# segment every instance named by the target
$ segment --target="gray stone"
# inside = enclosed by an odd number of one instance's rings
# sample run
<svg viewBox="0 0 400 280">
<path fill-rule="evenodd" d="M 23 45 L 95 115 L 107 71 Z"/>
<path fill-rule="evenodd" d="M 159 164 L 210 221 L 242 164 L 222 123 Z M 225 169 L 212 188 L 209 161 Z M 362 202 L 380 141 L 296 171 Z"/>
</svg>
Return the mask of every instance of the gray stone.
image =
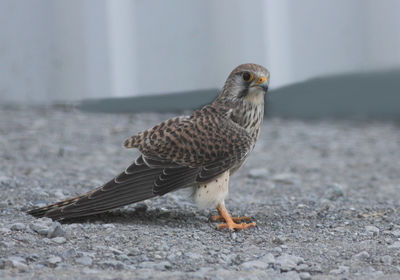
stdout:
<svg viewBox="0 0 400 280">
<path fill-rule="evenodd" d="M 30 243 L 34 242 L 35 239 L 34 238 L 31 234 L 21 234 L 19 235 L 15 235 L 14 238 L 16 240 L 24 242 L 29 244 Z"/>
<path fill-rule="evenodd" d="M 47 266 L 52 267 L 56 267 L 60 262 L 61 264 L 62 259 L 60 257 L 56 256 L 49 256 L 46 261 Z"/>
<path fill-rule="evenodd" d="M 301 279 L 299 275 L 296 271 L 290 271 L 285 273 L 284 273 L 280 275 L 279 279 L 282 280 L 301 280 Z"/>
<path fill-rule="evenodd" d="M 188 258 L 192 259 L 197 260 L 201 259 L 203 257 L 199 254 L 194 252 L 185 252 L 185 256 Z"/>
<path fill-rule="evenodd" d="M 82 257 L 76 259 L 75 261 L 76 263 L 88 266 L 92 265 L 93 261 L 91 257 L 86 256 L 82 256 Z"/>
<path fill-rule="evenodd" d="M 273 250 L 273 252 L 277 254 L 281 254 L 283 250 L 282 249 L 281 247 L 274 247 Z"/>
<path fill-rule="evenodd" d="M 392 265 L 393 261 L 393 259 L 390 255 L 386 255 L 384 256 L 383 256 L 380 258 L 381 262 L 385 265 Z"/>
<path fill-rule="evenodd" d="M 388 232 L 395 237 L 400 238 L 400 230 L 395 230 L 393 231 Z"/>
<path fill-rule="evenodd" d="M 375 236 L 377 236 L 378 235 L 380 231 L 379 228 L 378 228 L 374 226 L 366 226 L 365 229 L 366 231 L 371 233 Z"/>
<path fill-rule="evenodd" d="M 270 253 L 269 253 L 265 255 L 260 258 L 259 260 L 268 264 L 274 264 L 275 262 L 275 257 Z"/>
<path fill-rule="evenodd" d="M 361 261 L 366 261 L 370 256 L 368 252 L 367 251 L 363 251 L 359 253 L 352 256 L 353 261 L 354 260 Z"/>
<path fill-rule="evenodd" d="M 344 196 L 344 191 L 342 186 L 338 184 L 332 184 L 327 186 L 327 189 L 323 197 L 324 198 L 333 201 L 338 199 L 339 198 Z"/>
<path fill-rule="evenodd" d="M 0 241 L 0 247 L 4 247 L 9 248 L 14 246 L 15 244 L 15 242 L 11 241 Z"/>
<path fill-rule="evenodd" d="M 400 249 L 400 241 L 397 241 L 392 244 L 393 245 L 388 246 L 388 248 L 393 249 Z"/>
<path fill-rule="evenodd" d="M 284 236 L 277 236 L 273 238 L 272 241 L 274 244 L 280 245 L 284 244 L 284 243 L 286 239 Z"/>
<path fill-rule="evenodd" d="M 41 218 L 36 220 L 30 224 L 30 228 L 34 231 L 44 236 L 48 236 L 50 228 L 52 224 L 52 220 L 48 218 Z"/>
<path fill-rule="evenodd" d="M 121 261 L 125 261 L 130 259 L 127 255 L 123 254 L 119 255 L 116 255 L 115 257 L 116 259 Z M 161 259 L 163 258 L 158 258 Z"/>
<path fill-rule="evenodd" d="M 26 229 L 26 225 L 22 223 L 15 223 L 11 225 L 10 229 L 14 231 L 21 231 L 25 229 Z"/>
<path fill-rule="evenodd" d="M 309 271 L 309 265 L 305 263 L 304 263 L 297 265 L 295 269 L 297 270 L 295 271 Z"/>
<path fill-rule="evenodd" d="M 63 252 L 63 257 L 68 258 L 77 256 L 77 253 L 75 249 L 73 248 L 71 248 Z"/>
<path fill-rule="evenodd" d="M 8 256 L 8 261 L 12 262 L 16 261 L 17 262 L 27 263 L 26 262 L 25 258 L 24 258 L 17 256 L 10 256 L 9 258 Z"/>
<path fill-rule="evenodd" d="M 113 253 L 116 255 L 120 255 L 124 253 L 122 251 L 112 247 L 107 248 Z"/>
<path fill-rule="evenodd" d="M 265 270 L 267 267 L 268 269 L 268 263 L 258 260 L 252 260 L 254 261 L 250 261 L 242 263 L 241 265 L 244 270 L 260 269 Z"/>
<path fill-rule="evenodd" d="M 115 225 L 113 224 L 104 224 L 102 225 L 103 227 L 108 229 L 109 228 L 113 228 L 111 229 L 115 228 Z"/>
<path fill-rule="evenodd" d="M 209 273 L 211 271 L 216 270 L 212 267 L 202 267 L 199 269 L 194 273 L 193 274 L 194 277 L 197 277 L 201 279 L 206 279 L 206 277 Z"/>
<path fill-rule="evenodd" d="M 276 263 L 281 270 L 282 271 L 288 271 L 292 270 L 299 264 L 304 262 L 304 260 L 300 257 L 295 256 L 293 255 L 283 254 L 276 259 Z"/>
<path fill-rule="evenodd" d="M 334 269 L 329 272 L 331 274 L 336 275 L 343 274 L 347 274 L 349 271 L 349 267 L 345 266 L 340 266 L 336 269 Z"/>
<path fill-rule="evenodd" d="M 321 266 L 317 264 L 312 264 L 314 265 L 309 266 L 307 270 L 306 270 L 307 272 L 322 273 L 323 271 Z"/>
<path fill-rule="evenodd" d="M 311 278 L 311 274 L 307 272 L 303 272 L 299 273 L 299 276 L 301 280 L 310 280 Z"/>
<path fill-rule="evenodd" d="M 99 270 L 93 269 L 91 269 L 87 267 L 86 267 L 82 269 L 82 272 L 85 274 L 94 274 L 99 273 Z"/>
<path fill-rule="evenodd" d="M 66 242 L 66 238 L 64 237 L 56 237 L 52 239 L 53 242 L 57 244 L 64 244 Z"/>
<path fill-rule="evenodd" d="M 49 231 L 49 227 L 42 224 L 32 224 L 31 223 L 30 228 L 39 234 L 44 236 L 48 236 L 47 235 Z"/>
<path fill-rule="evenodd" d="M 0 229 L 0 233 L 6 234 L 12 231 L 10 229 L 5 227 L 1 227 Z"/>
<path fill-rule="evenodd" d="M 49 238 L 60 237 L 65 237 L 66 234 L 61 225 L 59 222 L 53 222 L 51 225 L 51 226 L 48 231 L 47 237 Z"/>
<path fill-rule="evenodd" d="M 66 197 L 62 190 L 60 189 L 56 189 L 58 190 L 55 190 L 53 194 L 54 194 L 54 195 L 57 199 L 58 200 L 64 200 Z"/>
<path fill-rule="evenodd" d="M 164 270 L 166 268 L 165 265 L 169 266 L 170 264 L 169 262 L 161 263 L 154 262 L 152 261 L 146 261 L 141 263 L 137 265 L 141 268 Z"/>
<path fill-rule="evenodd" d="M 28 271 L 29 268 L 27 264 L 25 259 L 17 256 L 12 256 L 8 258 L 6 262 L 6 267 L 7 265 L 7 264 L 12 267 L 17 269 L 19 271 L 24 272 Z"/>
<path fill-rule="evenodd" d="M 114 268 L 119 270 L 124 269 L 125 265 L 121 261 L 113 260 L 105 260 L 107 261 L 99 262 L 98 265 L 105 268 L 110 267 Z"/>
</svg>

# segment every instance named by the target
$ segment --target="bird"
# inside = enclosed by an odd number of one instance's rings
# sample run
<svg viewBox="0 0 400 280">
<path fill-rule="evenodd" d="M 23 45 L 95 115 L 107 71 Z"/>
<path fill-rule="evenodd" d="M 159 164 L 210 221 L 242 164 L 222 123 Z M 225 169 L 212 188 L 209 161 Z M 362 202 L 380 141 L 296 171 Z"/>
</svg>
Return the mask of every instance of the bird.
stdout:
<svg viewBox="0 0 400 280">
<path fill-rule="evenodd" d="M 192 198 L 200 209 L 216 207 L 218 215 L 210 217 L 214 222 L 221 221 L 217 229 L 241 230 L 257 226 L 249 217 L 232 217 L 225 206 L 225 199 L 228 193 L 230 177 L 240 168 L 253 149 L 259 136 L 264 114 L 264 98 L 268 90 L 270 78 L 270 72 L 262 66 L 254 63 L 240 64 L 231 72 L 219 94 L 213 102 L 195 111 L 189 116 L 174 117 L 128 138 L 123 144 L 125 148 L 135 148 L 141 153 L 126 169 L 114 178 L 100 187 L 82 195 L 39 208 L 27 212 L 35 217 L 46 217 L 56 220 L 82 217 L 101 213 L 130 204 L 156 197 L 184 188 L 193 188 Z"/>
</svg>

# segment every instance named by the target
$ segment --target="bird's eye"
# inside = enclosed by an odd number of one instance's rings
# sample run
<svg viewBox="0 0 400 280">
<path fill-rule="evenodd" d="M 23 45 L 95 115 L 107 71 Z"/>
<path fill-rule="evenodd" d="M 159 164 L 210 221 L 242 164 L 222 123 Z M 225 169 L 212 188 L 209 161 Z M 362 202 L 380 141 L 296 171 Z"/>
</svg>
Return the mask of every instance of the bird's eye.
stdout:
<svg viewBox="0 0 400 280">
<path fill-rule="evenodd" d="M 254 78 L 253 74 L 252 74 L 248 72 L 243 72 L 242 75 L 242 77 L 245 82 L 249 82 L 253 80 Z"/>
</svg>

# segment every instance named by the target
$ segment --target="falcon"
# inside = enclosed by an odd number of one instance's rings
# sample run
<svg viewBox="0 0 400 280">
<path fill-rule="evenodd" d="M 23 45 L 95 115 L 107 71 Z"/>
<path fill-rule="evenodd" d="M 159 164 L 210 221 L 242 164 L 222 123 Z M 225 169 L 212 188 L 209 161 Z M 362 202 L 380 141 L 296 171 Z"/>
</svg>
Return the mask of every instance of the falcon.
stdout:
<svg viewBox="0 0 400 280">
<path fill-rule="evenodd" d="M 264 113 L 264 97 L 268 89 L 270 75 L 268 70 L 258 64 L 242 64 L 235 68 L 228 77 L 223 88 L 217 98 L 210 104 L 196 111 L 190 116 L 175 117 L 137 134 L 127 139 L 124 143 L 125 148 L 135 148 L 141 152 L 140 156 L 123 172 L 99 188 L 82 195 L 43 207 L 27 211 L 35 217 L 48 217 L 55 220 L 74 218 L 102 213 L 119 207 L 163 195 L 176 190 L 189 187 L 193 189 L 193 199 L 200 208 L 216 207 L 219 215 L 211 217 L 213 221 L 222 221 L 218 229 L 240 230 L 256 226 L 255 222 L 250 222 L 249 217 L 232 217 L 226 209 L 224 201 L 228 193 L 229 178 L 239 169 L 254 147 L 259 135 Z"/>
</svg>

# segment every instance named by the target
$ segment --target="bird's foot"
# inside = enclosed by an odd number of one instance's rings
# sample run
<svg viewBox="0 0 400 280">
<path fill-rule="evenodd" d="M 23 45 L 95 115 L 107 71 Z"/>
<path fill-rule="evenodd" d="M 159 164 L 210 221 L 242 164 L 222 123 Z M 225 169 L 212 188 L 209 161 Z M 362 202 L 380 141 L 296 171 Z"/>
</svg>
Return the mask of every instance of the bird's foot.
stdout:
<svg viewBox="0 0 400 280">
<path fill-rule="evenodd" d="M 231 218 L 234 222 L 239 223 L 243 221 L 251 221 L 251 218 L 245 216 L 243 217 L 231 217 Z M 224 217 L 220 215 L 215 215 L 217 216 L 212 216 L 211 219 L 213 222 L 220 221 L 225 221 Z"/>
<path fill-rule="evenodd" d="M 230 222 L 232 223 L 227 222 L 227 223 L 218 224 L 217 229 L 222 229 L 227 228 L 230 230 L 239 230 L 246 229 L 250 227 L 255 227 L 256 225 L 256 223 L 255 222 L 247 223 L 238 223 Z"/>
<path fill-rule="evenodd" d="M 225 221 L 225 223 L 219 224 L 216 229 L 222 229 L 227 228 L 230 230 L 239 230 L 246 229 L 250 227 L 255 227 L 256 223 L 255 222 L 247 223 L 241 223 L 241 221 L 248 221 L 252 220 L 248 217 L 232 217 L 226 209 L 224 203 L 222 203 L 216 206 L 219 214 L 218 216 L 214 216 L 210 219 L 213 221 Z"/>
</svg>

